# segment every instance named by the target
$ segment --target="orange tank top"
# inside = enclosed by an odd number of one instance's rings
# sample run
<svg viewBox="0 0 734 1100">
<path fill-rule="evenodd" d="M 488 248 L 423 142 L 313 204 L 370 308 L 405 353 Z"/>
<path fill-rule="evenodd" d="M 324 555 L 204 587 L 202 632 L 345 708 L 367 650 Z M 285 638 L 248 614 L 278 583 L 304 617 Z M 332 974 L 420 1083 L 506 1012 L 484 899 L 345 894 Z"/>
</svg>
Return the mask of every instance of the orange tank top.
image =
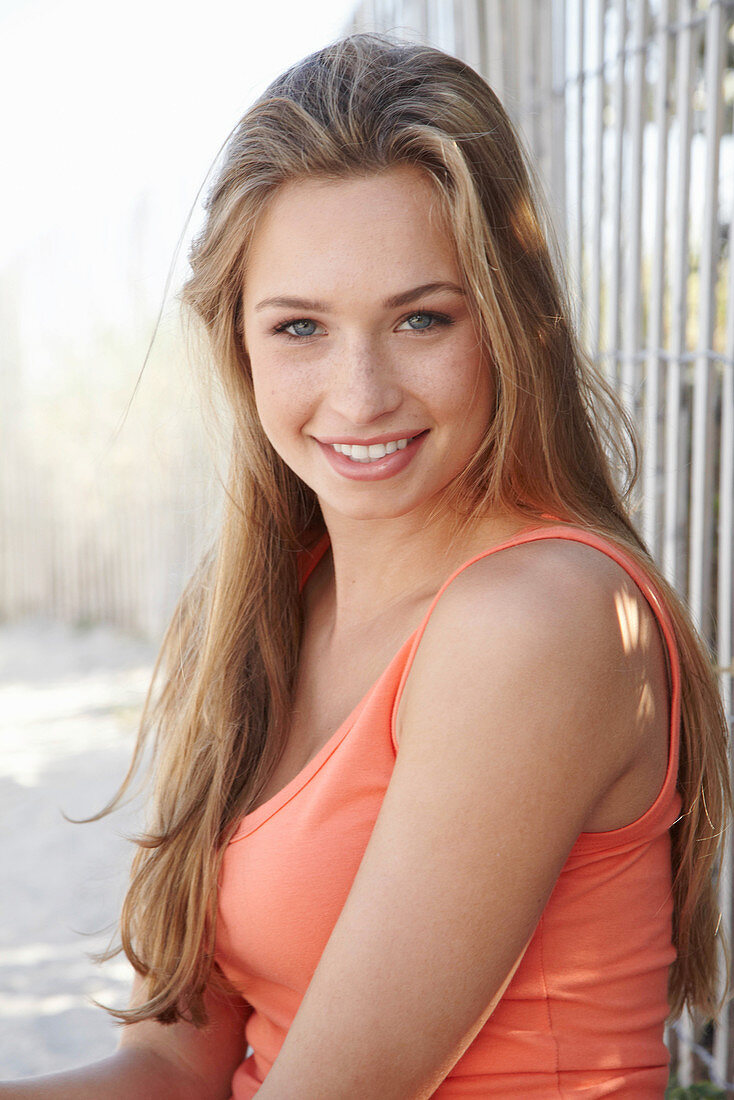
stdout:
<svg viewBox="0 0 734 1100">
<path fill-rule="evenodd" d="M 442 586 L 418 629 L 407 639 L 378 680 L 313 759 L 281 791 L 244 817 L 225 854 L 220 884 L 216 958 L 223 971 L 253 1009 L 245 1027 L 250 1053 L 233 1075 L 232 1100 L 250 1100 L 276 1058 L 349 891 L 375 823 L 393 769 L 396 752 L 394 721 L 402 690 L 433 607 L 454 578 L 479 558 L 531 540 L 561 538 L 585 543 L 614 559 L 638 585 L 658 619 L 667 652 L 671 686 L 669 761 L 663 785 L 652 806 L 633 823 L 612 831 L 579 835 L 521 961 L 494 1013 L 433 1095 L 441 1099 L 472 1097 L 494 1100 L 613 1096 L 622 1100 L 662 1100 L 670 1061 L 663 1040 L 668 972 L 673 959 L 670 830 L 682 805 L 677 789 L 680 678 L 677 650 L 670 619 L 657 593 L 640 567 L 614 544 L 581 529 L 560 525 L 527 531 L 466 561 Z M 329 544 L 325 537 L 304 565 L 302 584 Z"/>
</svg>

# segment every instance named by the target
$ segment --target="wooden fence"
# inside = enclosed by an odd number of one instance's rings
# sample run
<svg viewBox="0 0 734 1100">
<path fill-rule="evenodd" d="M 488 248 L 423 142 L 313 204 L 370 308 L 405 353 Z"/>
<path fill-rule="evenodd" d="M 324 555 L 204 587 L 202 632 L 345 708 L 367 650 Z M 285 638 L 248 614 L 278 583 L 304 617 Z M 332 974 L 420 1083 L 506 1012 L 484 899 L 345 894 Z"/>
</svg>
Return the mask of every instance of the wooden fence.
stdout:
<svg viewBox="0 0 734 1100">
<path fill-rule="evenodd" d="M 429 42 L 457 55 L 483 73 L 503 101 L 536 160 L 555 220 L 577 308 L 576 322 L 587 347 L 623 397 L 636 422 L 643 444 L 643 469 L 635 515 L 649 548 L 687 600 L 697 625 L 710 643 L 728 713 L 732 714 L 732 636 L 734 552 L 734 279 L 730 262 L 734 216 L 734 3 L 716 0 L 495 0 L 362 0 L 349 29 L 390 31 Z M 734 1081 L 734 1020 L 728 1006 L 715 1030 L 683 1020 L 669 1037 L 682 1085 L 707 1076 L 721 1085 Z M 722 875 L 721 910 L 732 941 L 732 850 L 729 844 Z"/>
<path fill-rule="evenodd" d="M 0 344 L 0 620 L 43 616 L 81 627 L 102 621 L 156 640 L 160 637 L 185 580 L 210 536 L 218 499 L 213 462 L 195 406 L 183 340 L 172 323 L 160 329 L 138 391 L 132 396 L 154 323 L 152 313 L 139 332 L 90 331 L 74 355 L 62 347 L 48 349 L 50 360 L 44 379 L 31 381 L 31 354 L 14 334 L 15 311 L 1 318 L 4 339 Z M 0 303 L 11 304 L 13 295 L 0 295 Z"/>
</svg>

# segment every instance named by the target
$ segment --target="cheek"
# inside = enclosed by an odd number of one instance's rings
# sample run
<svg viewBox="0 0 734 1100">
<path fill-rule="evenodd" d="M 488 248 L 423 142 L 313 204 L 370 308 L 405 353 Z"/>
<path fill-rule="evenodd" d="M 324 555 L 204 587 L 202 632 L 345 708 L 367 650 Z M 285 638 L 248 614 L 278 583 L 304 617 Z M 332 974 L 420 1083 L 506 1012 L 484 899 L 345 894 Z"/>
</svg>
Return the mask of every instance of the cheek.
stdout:
<svg viewBox="0 0 734 1100">
<path fill-rule="evenodd" d="M 252 375 L 254 396 L 259 418 L 266 433 L 273 443 L 277 438 L 283 438 L 296 427 L 300 426 L 307 417 L 311 402 L 307 381 L 291 364 L 286 367 L 276 361 L 264 362 L 260 360 L 252 363 Z"/>
<path fill-rule="evenodd" d="M 495 386 L 493 376 L 487 364 L 480 363 L 474 375 L 475 402 L 488 414 L 494 404 Z"/>
<path fill-rule="evenodd" d="M 463 378 L 464 390 L 472 395 L 470 399 L 474 405 L 486 410 L 491 404 L 493 400 L 494 386 L 492 372 L 485 356 L 477 345 L 476 340 L 467 343 L 465 352 Z"/>
<path fill-rule="evenodd" d="M 486 366 L 482 364 L 474 344 L 467 344 L 466 348 L 446 359 L 439 370 L 435 371 L 429 384 L 432 399 L 449 414 L 470 415 L 474 413 L 479 417 L 486 414 L 491 402 L 492 385 L 490 376 Z"/>
<path fill-rule="evenodd" d="M 473 446 L 482 438 L 488 426 L 492 414 L 493 398 L 493 385 L 487 368 L 477 363 L 473 368 L 462 373 L 461 381 L 456 387 L 454 394 L 457 417 L 462 421 L 462 426 Z"/>
<path fill-rule="evenodd" d="M 282 389 L 278 384 L 277 379 L 267 363 L 255 356 L 251 356 L 251 375 L 256 409 L 263 429 L 273 443 L 273 435 L 283 416 L 283 398 Z"/>
</svg>

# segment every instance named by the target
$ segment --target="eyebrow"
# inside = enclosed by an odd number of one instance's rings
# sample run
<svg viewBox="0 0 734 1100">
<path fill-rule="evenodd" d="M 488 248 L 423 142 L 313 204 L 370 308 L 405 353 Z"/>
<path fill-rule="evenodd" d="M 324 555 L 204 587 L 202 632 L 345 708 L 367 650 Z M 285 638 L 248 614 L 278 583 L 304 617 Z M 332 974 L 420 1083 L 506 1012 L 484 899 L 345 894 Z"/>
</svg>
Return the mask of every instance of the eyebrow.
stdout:
<svg viewBox="0 0 734 1100">
<path fill-rule="evenodd" d="M 429 294 L 441 291 L 450 291 L 463 296 L 464 292 L 462 288 L 456 284 L 449 282 L 430 282 L 410 289 L 390 297 L 383 302 L 383 307 L 388 309 L 401 307 Z M 321 301 L 288 296 L 278 296 L 262 300 L 255 307 L 255 313 L 269 307 L 288 308 L 325 313 L 330 311 L 329 305 Z"/>
</svg>

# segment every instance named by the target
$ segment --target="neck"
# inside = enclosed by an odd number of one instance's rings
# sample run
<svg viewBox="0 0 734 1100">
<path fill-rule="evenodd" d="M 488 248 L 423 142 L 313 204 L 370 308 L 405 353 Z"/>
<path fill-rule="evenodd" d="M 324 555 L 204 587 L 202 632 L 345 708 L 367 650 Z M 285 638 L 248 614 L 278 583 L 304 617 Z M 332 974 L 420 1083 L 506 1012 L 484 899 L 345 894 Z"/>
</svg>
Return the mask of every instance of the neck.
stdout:
<svg viewBox="0 0 734 1100">
<path fill-rule="evenodd" d="M 449 574 L 473 554 L 501 542 L 533 524 L 523 517 L 503 513 L 485 517 L 470 524 L 459 525 L 453 516 L 427 522 L 426 517 L 410 515 L 385 519 L 357 520 L 324 512 L 333 557 L 322 575 L 322 583 L 326 586 L 333 624 L 332 636 L 337 636 L 374 623 L 400 603 L 435 593 Z"/>
</svg>

